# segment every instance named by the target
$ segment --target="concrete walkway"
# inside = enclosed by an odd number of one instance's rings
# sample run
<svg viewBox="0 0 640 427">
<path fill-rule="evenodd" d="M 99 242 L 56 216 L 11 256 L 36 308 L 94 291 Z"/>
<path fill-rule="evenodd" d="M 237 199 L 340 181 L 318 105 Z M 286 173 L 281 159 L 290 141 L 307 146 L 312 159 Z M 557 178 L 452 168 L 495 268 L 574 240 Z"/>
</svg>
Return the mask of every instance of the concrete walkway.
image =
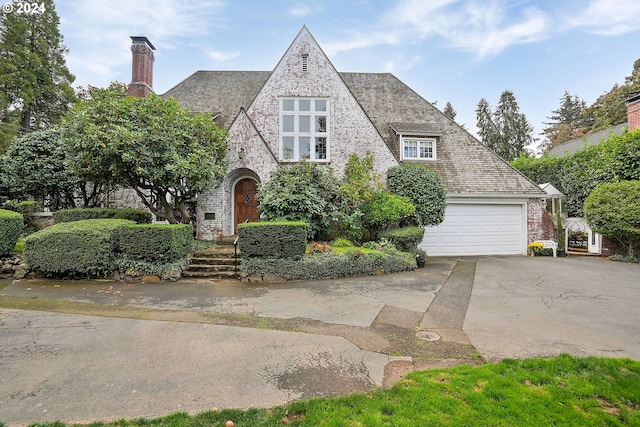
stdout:
<svg viewBox="0 0 640 427">
<path fill-rule="evenodd" d="M 409 370 L 482 362 L 480 355 L 491 361 L 507 357 L 547 356 L 567 352 L 579 355 L 596 354 L 640 359 L 640 340 L 637 330 L 640 319 L 640 266 L 597 259 L 531 257 L 485 257 L 460 259 L 430 258 L 427 268 L 408 273 L 315 282 L 291 282 L 268 285 L 211 281 L 146 284 L 126 284 L 106 281 L 74 282 L 15 281 L 0 290 L 0 417 L 9 426 L 48 421 L 83 422 L 159 416 L 177 411 L 198 412 L 216 408 L 270 407 L 301 398 L 345 394 L 391 384 Z M 439 341 L 428 341 L 415 336 L 417 331 L 440 335 Z"/>
</svg>

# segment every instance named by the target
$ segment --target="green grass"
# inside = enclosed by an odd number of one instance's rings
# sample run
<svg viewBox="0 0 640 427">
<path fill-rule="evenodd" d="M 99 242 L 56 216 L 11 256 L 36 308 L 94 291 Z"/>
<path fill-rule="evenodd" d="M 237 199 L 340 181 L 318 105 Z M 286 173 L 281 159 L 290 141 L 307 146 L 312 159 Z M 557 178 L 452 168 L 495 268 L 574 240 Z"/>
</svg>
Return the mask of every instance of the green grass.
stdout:
<svg viewBox="0 0 640 427">
<path fill-rule="evenodd" d="M 309 400 L 269 409 L 231 410 L 211 411 L 192 416 L 179 413 L 156 419 L 119 420 L 109 424 L 95 423 L 90 426 L 156 426 L 161 427 L 204 426 L 223 426 L 227 420 L 233 420 L 236 426 L 344 426 L 348 427 L 407 426 L 536 426 L 551 425 L 574 426 L 640 426 L 640 362 L 627 359 L 581 358 L 563 355 L 549 359 L 507 360 L 497 364 L 488 364 L 474 367 L 460 366 L 448 369 L 413 372 L 392 388 L 338 398 Z M 62 423 L 32 424 L 44 427 L 65 427 Z"/>
</svg>

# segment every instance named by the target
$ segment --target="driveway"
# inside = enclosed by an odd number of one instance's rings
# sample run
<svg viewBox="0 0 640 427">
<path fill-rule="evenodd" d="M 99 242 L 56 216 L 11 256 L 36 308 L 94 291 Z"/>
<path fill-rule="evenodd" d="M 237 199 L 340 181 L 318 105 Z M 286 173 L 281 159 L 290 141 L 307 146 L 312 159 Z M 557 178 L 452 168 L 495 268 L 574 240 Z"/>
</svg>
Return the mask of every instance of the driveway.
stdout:
<svg viewBox="0 0 640 427">
<path fill-rule="evenodd" d="M 480 362 L 477 351 L 487 360 L 568 354 L 640 358 L 640 265 L 617 263 L 596 258 L 480 257 L 476 258 L 430 258 L 427 268 L 408 273 L 314 282 L 292 282 L 268 285 L 207 281 L 148 284 L 101 281 L 71 282 L 15 281 L 0 291 L 0 421 L 10 425 L 59 420 L 71 422 L 158 416 L 177 411 L 198 412 L 216 408 L 243 408 L 279 405 L 295 399 L 351 393 L 393 383 L 409 370 Z M 416 331 L 435 333 L 442 338 L 432 342 L 416 337 Z"/>
</svg>

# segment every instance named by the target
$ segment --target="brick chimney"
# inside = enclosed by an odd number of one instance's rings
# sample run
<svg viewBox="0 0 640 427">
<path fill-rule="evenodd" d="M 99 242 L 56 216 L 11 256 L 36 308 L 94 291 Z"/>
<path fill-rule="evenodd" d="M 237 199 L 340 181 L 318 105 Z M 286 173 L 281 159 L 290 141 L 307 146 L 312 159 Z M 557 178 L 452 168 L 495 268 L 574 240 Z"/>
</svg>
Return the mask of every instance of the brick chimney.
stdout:
<svg viewBox="0 0 640 427">
<path fill-rule="evenodd" d="M 153 76 L 153 70 L 154 56 L 153 51 L 155 48 L 147 38 L 143 36 L 131 36 L 132 44 L 131 48 L 132 54 L 132 80 L 128 87 L 129 96 L 136 97 L 145 97 L 154 92 L 152 86 Z"/>
<path fill-rule="evenodd" d="M 628 131 L 630 131 L 639 127 L 640 127 L 640 93 L 639 93 L 626 100 L 627 111 Z"/>
</svg>

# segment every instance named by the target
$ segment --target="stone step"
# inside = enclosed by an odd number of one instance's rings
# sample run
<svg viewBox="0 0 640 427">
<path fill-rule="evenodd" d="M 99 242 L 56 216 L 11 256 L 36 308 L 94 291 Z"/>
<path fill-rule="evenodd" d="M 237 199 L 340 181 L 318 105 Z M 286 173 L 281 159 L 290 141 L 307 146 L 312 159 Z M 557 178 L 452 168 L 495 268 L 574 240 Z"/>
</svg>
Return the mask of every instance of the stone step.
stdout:
<svg viewBox="0 0 640 427">
<path fill-rule="evenodd" d="M 211 271 L 209 272 L 230 271 L 234 271 L 235 267 L 233 264 L 189 264 L 187 271 L 197 271 L 204 272 Z"/>
<path fill-rule="evenodd" d="M 191 265 L 204 265 L 202 264 L 211 265 L 234 265 L 235 261 L 233 257 L 205 257 L 200 256 L 196 257 L 190 257 Z M 240 258 L 238 258 L 238 263 L 240 262 Z"/>
<path fill-rule="evenodd" d="M 231 271 L 208 272 L 186 270 L 182 274 L 183 277 L 190 278 L 201 278 L 222 279 L 236 279 L 235 272 Z"/>
</svg>

